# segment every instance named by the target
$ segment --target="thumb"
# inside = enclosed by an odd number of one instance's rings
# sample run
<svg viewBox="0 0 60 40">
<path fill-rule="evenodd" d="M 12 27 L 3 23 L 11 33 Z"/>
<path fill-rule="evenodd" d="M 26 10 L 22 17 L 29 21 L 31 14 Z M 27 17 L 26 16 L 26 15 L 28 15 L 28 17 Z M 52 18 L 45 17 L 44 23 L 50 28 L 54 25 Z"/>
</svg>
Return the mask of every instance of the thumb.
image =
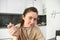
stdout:
<svg viewBox="0 0 60 40">
<path fill-rule="evenodd" d="M 15 25 L 10 22 L 7 26 L 9 28 L 10 28 Z"/>
</svg>

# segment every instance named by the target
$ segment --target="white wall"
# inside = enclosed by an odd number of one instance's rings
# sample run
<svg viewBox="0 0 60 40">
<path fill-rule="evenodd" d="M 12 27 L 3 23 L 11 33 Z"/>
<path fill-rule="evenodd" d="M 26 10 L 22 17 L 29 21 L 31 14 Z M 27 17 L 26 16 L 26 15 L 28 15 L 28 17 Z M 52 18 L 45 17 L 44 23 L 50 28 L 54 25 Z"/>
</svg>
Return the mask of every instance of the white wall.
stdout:
<svg viewBox="0 0 60 40">
<path fill-rule="evenodd" d="M 46 0 L 46 5 L 47 17 L 47 28 L 46 26 L 47 30 L 47 34 L 46 32 L 47 36 L 47 39 L 54 38 L 56 33 L 55 34 L 56 30 L 60 30 L 60 13 L 57 12 L 60 12 L 60 0 Z M 56 15 L 54 19 L 54 15 L 52 15 L 52 13 L 56 13 Z"/>
<path fill-rule="evenodd" d="M 37 1 L 31 0 L 0 0 L 0 12 L 3 13 L 19 13 L 17 14 L 23 13 L 23 12 L 26 7 L 35 6 L 38 10 L 40 15 L 43 15 L 43 11 L 42 13 L 43 8 L 43 4 L 42 0 L 35 0 Z M 37 4 L 38 4 L 38 5 L 37 6 Z"/>
<path fill-rule="evenodd" d="M 0 39 L 9 38 L 11 37 L 8 32 L 8 29 L 7 28 L 3 28 L 1 29 L 0 27 Z"/>
</svg>

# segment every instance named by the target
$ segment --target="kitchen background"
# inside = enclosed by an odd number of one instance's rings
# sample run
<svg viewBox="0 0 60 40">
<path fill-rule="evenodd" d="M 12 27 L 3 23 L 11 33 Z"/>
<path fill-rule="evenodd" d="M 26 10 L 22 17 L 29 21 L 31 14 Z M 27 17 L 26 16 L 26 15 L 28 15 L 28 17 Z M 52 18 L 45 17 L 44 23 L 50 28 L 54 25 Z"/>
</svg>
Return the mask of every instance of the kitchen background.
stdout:
<svg viewBox="0 0 60 40">
<path fill-rule="evenodd" d="M 45 14 L 45 21 L 44 19 L 45 23 L 41 23 L 46 25 L 40 25 L 39 23 L 39 28 L 40 28 L 46 40 L 48 40 L 56 37 L 56 30 L 60 30 L 60 17 L 59 19 L 60 15 L 60 0 L 0 0 L 0 20 L 1 19 L 1 17 L 2 14 L 6 15 L 4 14 L 6 14 L 10 15 L 9 14 L 13 15 L 14 13 L 14 15 L 17 14 L 15 15 L 22 14 L 25 8 L 32 6 L 36 7 L 38 10 L 39 15 L 40 15 L 44 16 Z M 6 39 L 10 38 L 10 35 L 8 34 L 8 30 L 5 26 L 5 29 L 4 27 L 2 28 L 0 27 L 0 39 Z M 1 24 L 2 22 L 1 21 L 3 20 L 1 20 L 0 21 L 0 24 L 1 25 L 3 24 Z M 44 18 L 44 17 L 43 16 L 43 18 Z M 5 22 L 6 22 L 6 21 L 5 20 Z M 7 25 L 7 24 L 6 23 L 6 25 Z"/>
</svg>

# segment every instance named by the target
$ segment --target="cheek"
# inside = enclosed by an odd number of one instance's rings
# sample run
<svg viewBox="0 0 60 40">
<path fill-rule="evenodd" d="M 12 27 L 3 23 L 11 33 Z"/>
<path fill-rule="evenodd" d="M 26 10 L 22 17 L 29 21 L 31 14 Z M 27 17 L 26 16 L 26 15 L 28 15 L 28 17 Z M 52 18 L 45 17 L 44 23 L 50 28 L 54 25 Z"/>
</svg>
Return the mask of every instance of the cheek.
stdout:
<svg viewBox="0 0 60 40">
<path fill-rule="evenodd" d="M 32 21 L 28 20 L 27 23 L 30 24 L 31 22 Z"/>
<path fill-rule="evenodd" d="M 30 20 L 26 19 L 25 22 L 26 24 L 30 24 L 32 22 Z"/>
<path fill-rule="evenodd" d="M 31 20 L 27 19 L 26 18 L 26 23 L 29 24 L 31 24 Z"/>
</svg>

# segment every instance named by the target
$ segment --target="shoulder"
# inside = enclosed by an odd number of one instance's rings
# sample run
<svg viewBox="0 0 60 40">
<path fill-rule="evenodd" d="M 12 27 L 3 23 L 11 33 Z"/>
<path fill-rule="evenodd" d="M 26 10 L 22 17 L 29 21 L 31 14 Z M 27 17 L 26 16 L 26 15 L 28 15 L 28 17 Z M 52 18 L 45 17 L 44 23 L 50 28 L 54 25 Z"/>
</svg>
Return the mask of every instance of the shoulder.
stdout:
<svg viewBox="0 0 60 40">
<path fill-rule="evenodd" d="M 34 29 L 39 30 L 40 29 L 38 25 L 36 25 L 35 24 Z"/>
<path fill-rule="evenodd" d="M 43 40 L 45 40 L 43 35 L 40 29 L 40 27 L 36 26 L 35 27 L 36 31 L 35 29 L 36 37 L 36 39 Z"/>
<path fill-rule="evenodd" d="M 40 31 L 40 29 L 38 25 L 35 25 L 34 28 L 35 31 L 38 32 Z"/>
<path fill-rule="evenodd" d="M 35 26 L 35 31 L 37 35 L 43 35 L 39 26 Z"/>
</svg>

